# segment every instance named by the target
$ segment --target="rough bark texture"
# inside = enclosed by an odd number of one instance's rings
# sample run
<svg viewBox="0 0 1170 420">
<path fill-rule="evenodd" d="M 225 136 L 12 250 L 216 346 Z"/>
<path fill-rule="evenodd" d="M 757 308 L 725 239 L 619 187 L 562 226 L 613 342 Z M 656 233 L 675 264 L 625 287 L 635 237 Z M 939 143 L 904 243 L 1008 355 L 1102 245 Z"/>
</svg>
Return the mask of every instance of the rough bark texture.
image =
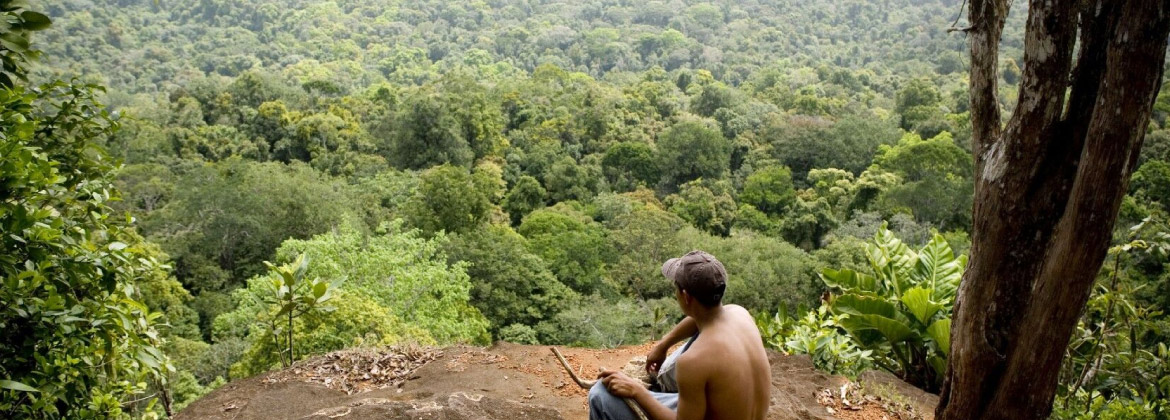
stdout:
<svg viewBox="0 0 1170 420">
<path fill-rule="evenodd" d="M 1003 128 L 997 101 L 998 46 L 1009 4 L 1007 0 L 970 0 L 971 106 L 976 173 L 971 256 L 955 305 L 950 359 L 936 415 L 940 419 L 1044 419 L 1050 414 L 1062 356 L 1107 251 L 1115 218 L 1137 157 L 1161 81 L 1170 24 L 1170 0 L 1033 0 L 1029 6 L 1025 42 L 1024 70 L 1016 110 Z"/>
</svg>

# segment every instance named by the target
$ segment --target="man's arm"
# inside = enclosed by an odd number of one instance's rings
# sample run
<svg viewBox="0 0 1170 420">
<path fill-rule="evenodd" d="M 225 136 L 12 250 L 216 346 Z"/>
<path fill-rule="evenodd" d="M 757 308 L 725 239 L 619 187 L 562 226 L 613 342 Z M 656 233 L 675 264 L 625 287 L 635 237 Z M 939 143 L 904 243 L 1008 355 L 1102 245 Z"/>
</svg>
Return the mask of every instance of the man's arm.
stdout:
<svg viewBox="0 0 1170 420">
<path fill-rule="evenodd" d="M 647 356 L 646 365 L 647 372 L 651 374 L 656 374 L 664 361 L 670 347 L 677 343 L 694 335 L 698 330 L 697 324 L 692 318 L 688 316 L 681 321 L 659 341 L 655 345 Z"/>
<path fill-rule="evenodd" d="M 665 344 L 665 347 L 669 347 L 677 343 L 694 335 L 698 330 L 697 324 L 693 318 L 687 316 L 677 324 L 674 328 L 663 337 L 659 344 L 660 345 Z"/>
<path fill-rule="evenodd" d="M 707 409 L 706 381 L 707 375 L 706 368 L 692 358 L 680 357 L 678 361 L 678 368 L 679 400 L 677 408 L 677 413 L 664 406 L 655 399 L 648 390 L 643 390 L 635 394 L 634 398 L 645 411 L 650 419 L 657 420 L 703 420 Z"/>
</svg>

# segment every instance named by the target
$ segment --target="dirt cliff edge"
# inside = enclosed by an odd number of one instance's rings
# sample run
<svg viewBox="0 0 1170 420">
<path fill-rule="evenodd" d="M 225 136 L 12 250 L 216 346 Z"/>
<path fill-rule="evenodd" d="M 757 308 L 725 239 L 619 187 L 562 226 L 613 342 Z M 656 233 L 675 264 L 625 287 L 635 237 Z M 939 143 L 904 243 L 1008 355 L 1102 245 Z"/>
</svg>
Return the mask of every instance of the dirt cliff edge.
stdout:
<svg viewBox="0 0 1170 420">
<path fill-rule="evenodd" d="M 394 377 L 369 375 L 368 371 L 379 372 L 379 365 L 333 366 L 355 357 L 323 356 L 298 363 L 292 368 L 229 383 L 186 407 L 175 420 L 366 419 L 451 419 L 524 420 L 587 419 L 586 392 L 573 384 L 546 346 L 530 346 L 499 343 L 489 348 L 462 346 L 430 350 L 430 357 L 416 357 L 413 366 L 393 359 Z M 816 371 L 807 356 L 768 353 L 772 368 L 772 398 L 768 419 L 899 419 L 899 415 L 887 405 L 911 406 L 912 411 L 930 416 L 938 397 L 915 389 L 886 372 L 868 372 L 860 378 L 866 390 L 877 389 L 885 402 L 854 393 L 838 398 L 841 387 L 852 388 L 848 379 Z M 609 350 L 561 348 L 567 359 L 585 377 L 592 377 L 599 367 L 620 368 L 635 357 L 645 355 L 650 344 Z M 363 357 L 389 357 L 377 355 L 396 350 L 364 350 Z M 322 372 L 337 372 L 336 378 Z"/>
</svg>

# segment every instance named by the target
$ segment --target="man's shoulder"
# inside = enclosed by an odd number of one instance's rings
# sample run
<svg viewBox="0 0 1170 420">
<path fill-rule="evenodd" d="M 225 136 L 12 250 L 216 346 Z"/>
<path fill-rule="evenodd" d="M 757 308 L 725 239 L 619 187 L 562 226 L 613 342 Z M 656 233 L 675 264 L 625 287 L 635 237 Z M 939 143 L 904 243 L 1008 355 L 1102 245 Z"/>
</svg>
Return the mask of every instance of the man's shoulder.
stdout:
<svg viewBox="0 0 1170 420">
<path fill-rule="evenodd" d="M 686 351 L 679 355 L 676 362 L 680 367 L 685 365 L 689 369 L 701 368 L 706 366 L 716 359 L 720 349 L 716 348 L 712 348 L 712 345 L 718 343 L 704 342 L 697 342 Z"/>
<path fill-rule="evenodd" d="M 755 324 L 754 319 L 749 311 L 741 306 L 732 304 L 724 305 L 724 309 L 727 313 L 732 315 L 732 319 L 734 319 L 737 324 L 747 322 L 754 326 Z"/>
<path fill-rule="evenodd" d="M 750 317 L 750 312 L 745 308 L 739 305 L 733 304 L 727 304 L 723 305 L 723 309 L 730 312 L 734 313 L 738 315 L 746 315 Z"/>
</svg>

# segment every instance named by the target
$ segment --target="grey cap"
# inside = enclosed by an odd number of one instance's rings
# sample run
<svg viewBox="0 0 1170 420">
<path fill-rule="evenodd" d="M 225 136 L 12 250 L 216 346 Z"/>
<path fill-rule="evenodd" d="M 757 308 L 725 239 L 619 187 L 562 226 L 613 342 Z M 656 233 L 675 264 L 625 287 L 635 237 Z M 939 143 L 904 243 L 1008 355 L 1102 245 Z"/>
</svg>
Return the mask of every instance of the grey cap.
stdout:
<svg viewBox="0 0 1170 420">
<path fill-rule="evenodd" d="M 702 251 L 694 250 L 680 257 L 667 260 L 662 267 L 662 272 L 665 277 L 672 280 L 677 287 L 693 297 L 706 306 L 714 306 L 720 303 L 726 288 L 727 273 L 723 265 L 712 255 Z"/>
</svg>

